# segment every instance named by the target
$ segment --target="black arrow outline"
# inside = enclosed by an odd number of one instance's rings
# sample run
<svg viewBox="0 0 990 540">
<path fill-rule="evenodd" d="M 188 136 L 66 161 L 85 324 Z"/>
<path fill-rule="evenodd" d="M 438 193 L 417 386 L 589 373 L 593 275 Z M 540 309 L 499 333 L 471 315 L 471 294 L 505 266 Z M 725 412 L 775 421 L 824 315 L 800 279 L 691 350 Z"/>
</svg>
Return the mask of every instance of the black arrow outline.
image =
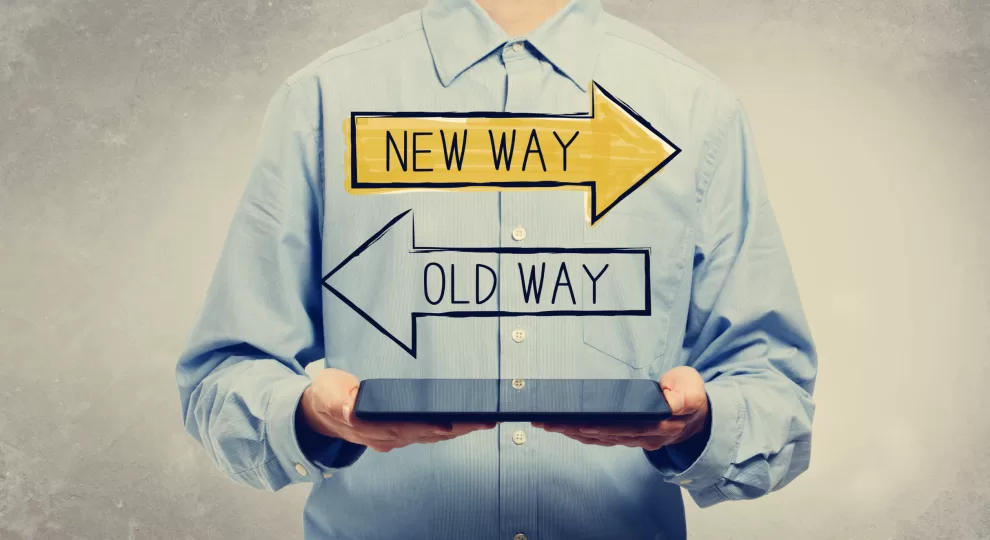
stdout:
<svg viewBox="0 0 990 540">
<path fill-rule="evenodd" d="M 530 254 L 639 254 L 644 256 L 644 308 L 633 310 L 590 310 L 529 311 L 523 312 L 498 310 L 488 311 L 411 312 L 412 344 L 408 346 L 388 331 L 370 315 L 359 307 L 341 292 L 327 282 L 331 277 L 385 235 L 395 224 L 412 211 L 410 208 L 394 218 L 355 250 L 322 278 L 321 282 L 326 289 L 413 357 L 417 357 L 417 320 L 424 317 L 478 318 L 529 316 L 549 317 L 556 316 L 651 316 L 650 273 L 650 248 L 644 248 L 454 248 L 417 246 L 415 238 L 415 219 L 413 214 L 412 231 L 412 253 L 452 252 L 465 253 Z M 501 279 L 496 283 L 499 291 L 501 287 Z"/>
<path fill-rule="evenodd" d="M 591 204 L 591 224 L 593 225 L 619 203 L 636 190 L 680 153 L 681 149 L 625 103 L 614 96 L 593 80 L 593 90 L 599 91 L 648 131 L 667 143 L 674 151 L 664 160 L 638 180 L 606 208 L 598 212 L 596 180 L 574 182 L 556 181 L 552 180 L 531 182 L 509 181 L 496 181 L 480 183 L 462 182 L 358 182 L 357 137 L 356 119 L 360 117 L 367 118 L 448 118 L 452 119 L 475 118 L 532 118 L 593 119 L 595 115 L 595 99 L 591 99 L 590 113 L 550 114 L 498 112 L 395 112 L 391 113 L 369 112 L 352 112 L 350 119 L 350 160 L 351 164 L 350 185 L 352 190 L 369 189 L 450 189 L 471 187 L 526 188 L 549 188 L 571 186 L 582 186 L 590 188 Z"/>
</svg>

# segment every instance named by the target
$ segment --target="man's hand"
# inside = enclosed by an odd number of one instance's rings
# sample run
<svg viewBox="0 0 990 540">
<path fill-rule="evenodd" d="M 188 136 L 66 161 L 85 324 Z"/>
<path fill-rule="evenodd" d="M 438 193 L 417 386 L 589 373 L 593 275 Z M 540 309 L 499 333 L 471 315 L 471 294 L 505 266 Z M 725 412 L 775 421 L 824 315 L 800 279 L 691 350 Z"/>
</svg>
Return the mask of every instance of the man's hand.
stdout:
<svg viewBox="0 0 990 540">
<path fill-rule="evenodd" d="M 329 368 L 320 372 L 302 395 L 299 406 L 307 423 L 317 432 L 330 437 L 340 438 L 382 452 L 418 443 L 431 443 L 455 438 L 473 431 L 493 428 L 496 424 L 458 424 L 434 425 L 430 424 L 365 422 L 354 417 L 352 413 L 360 382 L 356 377 L 339 369 Z"/>
<path fill-rule="evenodd" d="M 655 424 L 624 426 L 613 425 L 587 426 L 535 423 L 533 425 L 544 430 L 559 433 L 584 443 L 602 446 L 619 446 L 640 447 L 650 451 L 685 441 L 704 430 L 709 412 L 708 401 L 703 380 L 698 372 L 691 367 L 682 366 L 673 369 L 665 374 L 659 382 L 672 411 L 672 417 Z"/>
</svg>

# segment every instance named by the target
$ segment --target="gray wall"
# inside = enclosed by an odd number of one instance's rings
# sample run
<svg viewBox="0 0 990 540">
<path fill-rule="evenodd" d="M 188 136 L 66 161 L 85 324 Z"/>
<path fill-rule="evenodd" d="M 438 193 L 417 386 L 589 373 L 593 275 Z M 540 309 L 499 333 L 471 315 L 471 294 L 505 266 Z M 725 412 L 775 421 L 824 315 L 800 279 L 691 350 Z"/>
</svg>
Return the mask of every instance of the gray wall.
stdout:
<svg viewBox="0 0 990 540">
<path fill-rule="evenodd" d="M 418 7 L 419 1 L 259 0 L 4 0 L 0 5 L 0 538 L 251 538 L 299 537 L 304 486 L 272 494 L 253 492 L 223 479 L 181 427 L 172 368 L 199 306 L 248 169 L 265 102 L 282 79 L 324 51 Z M 821 354 L 813 467 L 784 491 L 757 501 L 687 509 L 692 538 L 990 538 L 990 425 L 986 392 L 990 327 L 990 217 L 983 213 L 990 198 L 990 5 L 984 0 L 666 1 L 606 2 L 606 8 L 654 31 L 719 74 L 741 95 L 750 113 L 767 177 Z"/>
</svg>

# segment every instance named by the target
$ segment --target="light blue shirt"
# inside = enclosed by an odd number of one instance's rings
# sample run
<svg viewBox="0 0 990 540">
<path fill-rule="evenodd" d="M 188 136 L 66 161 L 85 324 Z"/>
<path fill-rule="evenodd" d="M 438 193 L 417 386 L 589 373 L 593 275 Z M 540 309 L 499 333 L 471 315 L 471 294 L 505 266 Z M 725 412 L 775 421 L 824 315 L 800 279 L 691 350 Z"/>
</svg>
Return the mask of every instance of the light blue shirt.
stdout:
<svg viewBox="0 0 990 540">
<path fill-rule="evenodd" d="M 327 53 L 286 79 L 269 103 L 250 176 L 198 320 L 176 370 L 184 424 L 224 475 L 254 488 L 275 491 L 291 483 L 311 483 L 304 519 L 306 539 L 458 538 L 463 539 L 684 538 L 683 489 L 703 508 L 728 500 L 756 498 L 783 487 L 809 466 L 816 353 L 761 172 L 748 120 L 737 98 L 717 78 L 652 34 L 603 12 L 595 0 L 575 0 L 528 36 L 511 39 L 472 1 L 441 0 Z M 379 453 L 337 440 L 314 438 L 296 421 L 297 403 L 311 381 L 303 367 L 314 360 L 366 378 L 659 378 L 674 366 L 691 365 L 704 377 L 711 407 L 711 432 L 707 440 L 659 451 L 586 445 L 521 422 L 455 439 Z M 587 191 L 563 189 L 484 191 L 425 190 L 353 195 L 345 190 L 345 123 L 355 111 L 589 113 L 592 80 L 633 110 L 681 151 L 592 227 L 584 216 Z M 546 262 L 542 306 L 575 311 L 649 308 L 649 315 L 542 316 L 533 298 L 520 298 L 521 278 Z M 561 281 L 561 256 L 542 249 L 632 248 L 649 253 L 649 269 L 619 259 L 591 261 L 583 271 L 579 253 Z M 509 316 L 410 316 L 411 311 L 455 312 L 454 299 L 477 311 L 511 312 Z M 483 279 L 497 279 L 500 285 L 485 304 Z M 596 282 L 590 279 L 606 262 L 612 263 Z M 466 248 L 431 253 L 418 247 Z M 532 247 L 528 257 L 509 251 Z"/>
</svg>

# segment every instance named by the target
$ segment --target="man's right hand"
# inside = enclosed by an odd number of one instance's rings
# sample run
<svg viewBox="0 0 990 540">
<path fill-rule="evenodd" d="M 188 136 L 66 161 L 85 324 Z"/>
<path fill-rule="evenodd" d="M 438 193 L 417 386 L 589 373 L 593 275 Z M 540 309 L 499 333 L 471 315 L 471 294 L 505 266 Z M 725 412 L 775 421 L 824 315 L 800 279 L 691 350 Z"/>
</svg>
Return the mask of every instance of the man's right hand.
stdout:
<svg viewBox="0 0 990 540">
<path fill-rule="evenodd" d="M 494 428 L 496 424 L 438 424 L 365 422 L 354 417 L 352 413 L 360 382 L 356 377 L 339 369 L 328 368 L 321 371 L 302 395 L 299 406 L 306 421 L 313 430 L 326 436 L 343 439 L 355 444 L 363 445 L 378 452 L 383 452 L 417 443 L 431 443 L 452 439 L 474 431 Z"/>
</svg>

